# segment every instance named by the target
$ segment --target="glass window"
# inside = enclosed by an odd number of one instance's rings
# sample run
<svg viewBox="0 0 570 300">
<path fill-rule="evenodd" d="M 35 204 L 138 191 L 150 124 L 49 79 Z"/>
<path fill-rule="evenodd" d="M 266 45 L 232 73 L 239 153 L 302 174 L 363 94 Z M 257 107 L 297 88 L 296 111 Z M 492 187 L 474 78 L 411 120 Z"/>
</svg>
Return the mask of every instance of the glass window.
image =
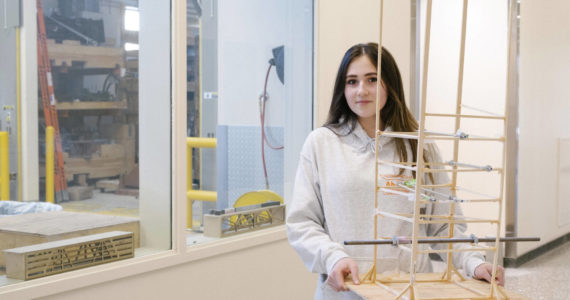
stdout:
<svg viewBox="0 0 570 300">
<path fill-rule="evenodd" d="M 0 91 L 7 91 L 0 98 L 4 109 L 0 131 L 7 132 L 9 155 L 9 174 L 0 174 L 7 184 L 0 183 L 2 198 L 0 202 L 0 250 L 4 250 L 27 246 L 45 247 L 46 242 L 86 236 L 114 231 L 133 232 L 134 256 L 171 249 L 171 194 L 172 179 L 171 163 L 172 109 L 171 93 L 171 5 L 149 0 L 75 0 L 65 1 L 41 0 L 37 16 L 24 8 L 22 20 L 11 21 L 12 26 L 0 29 L 0 55 L 11 59 L 3 60 L 0 70 Z M 10 257 L 0 251 L 0 285 L 23 280 L 18 276 L 14 277 L 9 267 Z M 66 253 L 69 265 L 52 265 L 51 272 L 40 271 L 44 275 L 54 274 L 73 266 L 85 265 L 79 259 L 77 247 L 74 253 Z M 22 48 L 27 65 L 37 60 L 39 69 L 20 73 L 17 49 Z M 1 6 L 1 16 L 19 15 L 18 6 Z M 16 81 L 16 74 L 21 74 L 22 80 Z M 40 29 L 35 39 L 35 26 Z M 19 39 L 29 41 L 24 46 Z M 21 111 L 28 114 L 21 118 Z"/>
<path fill-rule="evenodd" d="M 201 1 L 188 1 L 187 30 L 187 109 L 189 145 L 189 207 L 187 227 L 189 245 L 283 223 L 284 204 L 291 193 L 300 150 L 306 136 L 312 128 L 313 118 L 312 84 L 313 80 L 313 1 L 244 0 L 230 1 L 205 0 Z M 267 205 L 273 204 L 269 212 L 259 208 L 262 204 Z"/>
</svg>

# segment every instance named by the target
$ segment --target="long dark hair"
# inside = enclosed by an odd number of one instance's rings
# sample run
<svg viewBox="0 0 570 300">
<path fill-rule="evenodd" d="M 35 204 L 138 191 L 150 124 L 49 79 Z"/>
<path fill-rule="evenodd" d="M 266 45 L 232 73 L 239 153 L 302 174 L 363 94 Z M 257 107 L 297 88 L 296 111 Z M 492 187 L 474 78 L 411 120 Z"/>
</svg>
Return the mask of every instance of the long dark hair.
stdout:
<svg viewBox="0 0 570 300">
<path fill-rule="evenodd" d="M 409 110 L 406 104 L 402 81 L 399 69 L 392 55 L 386 48 L 382 47 L 381 66 L 381 78 L 388 95 L 386 103 L 380 112 L 380 118 L 383 125 L 391 127 L 393 131 L 402 132 L 412 132 L 418 130 L 418 123 Z M 361 56 L 367 56 L 377 69 L 378 63 L 378 43 L 356 44 L 355 45 L 346 51 L 339 67 L 334 87 L 333 96 L 327 120 L 323 126 L 332 129 L 340 128 L 349 125 L 348 135 L 354 130 L 358 117 L 349 107 L 345 95 L 346 76 L 349 65 L 355 59 Z M 395 138 L 396 150 L 401 161 L 408 162 L 408 155 L 404 139 Z M 412 153 L 412 161 L 416 163 L 417 147 L 417 140 L 408 140 Z M 428 161 L 426 151 L 424 151 L 424 161 Z M 400 173 L 403 173 L 403 168 Z"/>
</svg>

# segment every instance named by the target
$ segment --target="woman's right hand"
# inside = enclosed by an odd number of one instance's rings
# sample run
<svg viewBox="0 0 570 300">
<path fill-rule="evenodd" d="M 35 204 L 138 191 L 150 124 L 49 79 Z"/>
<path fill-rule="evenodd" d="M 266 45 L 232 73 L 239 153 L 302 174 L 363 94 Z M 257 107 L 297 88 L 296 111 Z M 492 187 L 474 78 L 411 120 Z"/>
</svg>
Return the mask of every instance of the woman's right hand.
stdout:
<svg viewBox="0 0 570 300">
<path fill-rule="evenodd" d="M 356 285 L 360 284 L 357 265 L 355 261 L 348 257 L 346 257 L 339 260 L 334 266 L 330 274 L 328 274 L 328 278 L 327 282 L 336 292 L 343 291 L 347 291 L 349 290 L 344 284 L 346 276 L 351 275 L 353 281 Z"/>
</svg>

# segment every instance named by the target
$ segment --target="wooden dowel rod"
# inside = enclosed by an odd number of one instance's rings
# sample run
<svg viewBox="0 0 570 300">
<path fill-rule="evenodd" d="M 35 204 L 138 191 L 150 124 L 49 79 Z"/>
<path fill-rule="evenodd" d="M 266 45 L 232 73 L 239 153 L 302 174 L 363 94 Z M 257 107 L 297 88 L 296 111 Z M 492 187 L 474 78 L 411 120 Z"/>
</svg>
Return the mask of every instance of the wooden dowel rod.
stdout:
<svg viewBox="0 0 570 300">
<path fill-rule="evenodd" d="M 412 219 L 395 214 L 390 213 L 386 212 L 378 211 L 377 214 L 382 216 L 389 217 L 402 220 L 411 223 L 413 223 L 413 219 Z"/>
<path fill-rule="evenodd" d="M 429 135 L 425 138 L 433 140 L 444 140 L 465 141 L 491 141 L 504 142 L 506 138 L 502 137 L 497 138 L 483 137 L 468 137 L 464 139 L 460 139 L 459 137 L 447 136 L 431 136 Z"/>
<path fill-rule="evenodd" d="M 497 223 L 501 222 L 498 220 L 490 220 L 492 219 L 484 220 L 478 220 L 456 219 L 454 220 L 421 220 L 420 219 L 419 224 L 443 224 L 447 223 L 451 224 L 455 224 L 460 223 L 458 224 L 477 223 Z"/>
<path fill-rule="evenodd" d="M 422 250 L 421 249 L 419 253 L 425 254 L 434 253 L 448 253 L 463 252 L 467 252 L 488 251 L 494 251 L 498 248 L 494 247 L 473 247 L 469 248 L 462 248 L 454 249 L 456 248 L 448 249 L 438 249 Z"/>
<path fill-rule="evenodd" d="M 420 187 L 427 188 L 442 188 L 451 187 L 452 185 L 451 183 L 447 183 L 445 184 L 429 184 L 423 185 Z"/>
<path fill-rule="evenodd" d="M 385 165 L 394 167 L 404 169 L 415 171 L 416 171 L 417 168 L 397 163 L 393 163 L 385 161 L 379 161 L 379 163 Z"/>
<path fill-rule="evenodd" d="M 455 169 L 438 169 L 424 168 L 424 172 L 429 173 L 436 173 L 451 172 L 455 173 L 462 172 L 491 172 L 484 169 L 476 168 Z M 493 168 L 492 172 L 493 171 L 502 172 L 502 168 Z"/>
<path fill-rule="evenodd" d="M 426 113 L 426 116 L 443 117 L 454 117 L 469 118 L 488 119 L 504 120 L 506 118 L 503 116 L 492 116 L 474 115 L 454 114 L 433 113 L 432 113 Z"/>
</svg>

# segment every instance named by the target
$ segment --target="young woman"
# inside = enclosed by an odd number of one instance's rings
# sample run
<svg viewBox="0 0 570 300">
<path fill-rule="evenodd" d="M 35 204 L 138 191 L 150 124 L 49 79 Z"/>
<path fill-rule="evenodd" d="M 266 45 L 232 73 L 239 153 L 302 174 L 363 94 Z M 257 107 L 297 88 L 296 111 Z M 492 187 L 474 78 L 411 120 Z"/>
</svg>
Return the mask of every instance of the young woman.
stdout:
<svg viewBox="0 0 570 300">
<path fill-rule="evenodd" d="M 374 238 L 375 134 L 378 44 L 372 43 L 355 45 L 345 53 L 338 71 L 328 118 L 324 126 L 313 131 L 306 140 L 301 152 L 292 201 L 288 207 L 287 227 L 290 244 L 298 253 L 307 267 L 313 272 L 321 274 L 314 299 L 359 299 L 354 293 L 348 292 L 344 284 L 345 277 L 350 274 L 355 284 L 359 283 L 358 274 L 367 272 L 372 265 L 374 246 L 343 246 L 345 240 L 368 240 Z M 380 102 L 380 130 L 410 132 L 418 129 L 418 124 L 406 106 L 400 73 L 392 55 L 383 47 L 382 52 Z M 418 141 L 382 137 L 380 141 L 379 152 L 380 159 L 387 161 L 415 161 Z M 490 281 L 492 265 L 484 262 L 483 256 L 478 252 L 459 252 L 454 254 L 453 261 L 456 266 L 463 269 L 467 275 Z M 410 254 L 396 247 L 388 246 L 378 246 L 377 273 L 396 268 L 409 271 Z M 389 218 L 379 218 L 378 228 L 380 237 L 407 236 L 412 235 L 412 224 Z M 402 196 L 385 194 L 379 197 L 380 208 L 385 211 L 401 213 L 413 213 L 413 203 Z M 448 224 L 421 225 L 419 236 L 448 236 Z M 412 178 L 415 174 L 381 164 L 379 172 L 384 178 L 395 179 Z M 422 207 L 422 212 L 436 215 L 449 213 L 449 206 L 444 204 L 433 204 Z M 429 272 L 433 270 L 428 255 L 419 255 L 416 272 Z M 436 148 L 430 145 L 424 152 L 424 160 L 429 161 L 439 160 Z M 442 173 L 434 173 L 424 179 L 429 182 L 448 183 L 447 176 Z M 466 228 L 463 224 L 455 224 L 455 236 L 460 236 Z M 497 273 L 498 284 L 503 284 L 503 271 L 501 267 Z M 433 244 L 434 248 L 447 247 L 447 244 Z M 461 214 L 461 210 L 456 206 L 455 214 Z M 460 243 L 458 247 L 469 247 Z"/>
</svg>

